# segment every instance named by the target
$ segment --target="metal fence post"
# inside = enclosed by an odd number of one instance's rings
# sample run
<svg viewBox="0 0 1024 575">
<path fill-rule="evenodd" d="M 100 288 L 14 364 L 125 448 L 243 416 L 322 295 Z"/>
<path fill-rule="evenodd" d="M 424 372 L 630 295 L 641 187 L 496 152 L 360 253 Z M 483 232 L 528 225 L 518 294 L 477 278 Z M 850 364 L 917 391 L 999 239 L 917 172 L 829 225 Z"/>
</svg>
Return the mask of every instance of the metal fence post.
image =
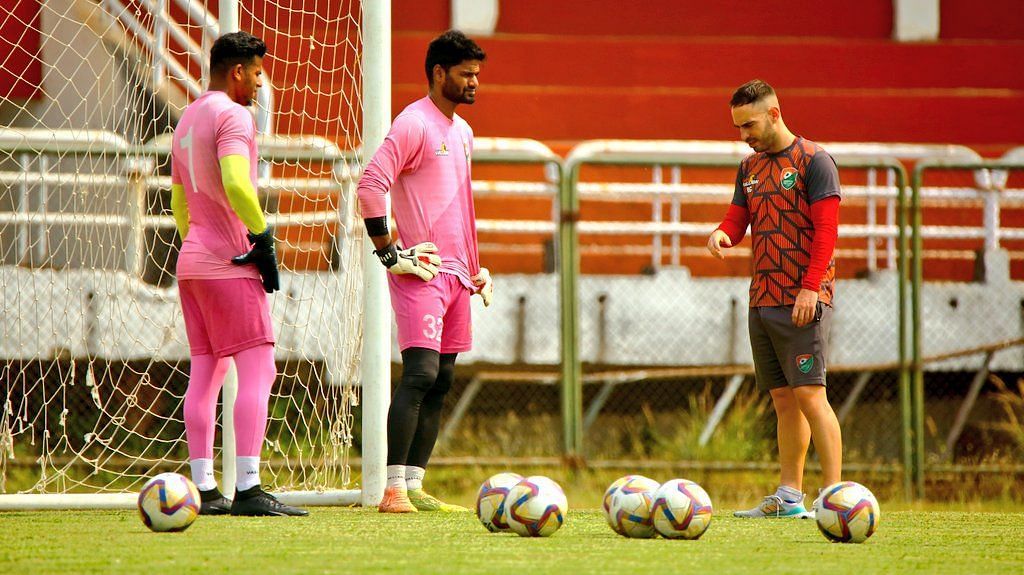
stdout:
<svg viewBox="0 0 1024 575">
<path fill-rule="evenodd" d="M 911 210 L 912 208 L 911 230 L 912 286 L 911 290 L 912 374 L 912 408 L 913 412 L 914 460 L 913 470 L 915 496 L 922 499 L 925 495 L 924 480 L 924 395 L 923 390 L 924 386 L 922 352 L 922 309 L 921 302 L 923 279 L 923 239 L 921 235 L 921 225 L 922 219 L 920 195 L 921 175 L 929 161 L 925 160 L 916 166 L 917 174 L 912 191 Z"/>
<path fill-rule="evenodd" d="M 911 207 L 907 205 L 905 172 L 901 169 L 896 171 L 896 177 L 898 193 L 897 206 L 898 246 L 897 260 L 898 282 L 898 298 L 899 322 L 898 326 L 899 368 L 899 395 L 901 419 L 901 450 L 903 469 L 904 496 L 909 500 L 914 500 L 915 453 L 913 416 L 914 412 L 911 389 L 912 368 L 908 355 L 908 336 L 910 336 L 911 317 L 908 317 L 908 272 L 909 238 L 907 232 L 908 212 Z"/>
<path fill-rule="evenodd" d="M 580 166 L 570 157 L 566 162 L 560 194 L 559 219 L 559 276 L 561 311 L 561 346 L 563 445 L 566 458 L 581 457 L 583 450 L 582 411 L 582 367 L 580 362 L 579 341 L 578 283 L 580 270 L 577 223 L 579 215 L 579 201 L 576 185 Z"/>
</svg>

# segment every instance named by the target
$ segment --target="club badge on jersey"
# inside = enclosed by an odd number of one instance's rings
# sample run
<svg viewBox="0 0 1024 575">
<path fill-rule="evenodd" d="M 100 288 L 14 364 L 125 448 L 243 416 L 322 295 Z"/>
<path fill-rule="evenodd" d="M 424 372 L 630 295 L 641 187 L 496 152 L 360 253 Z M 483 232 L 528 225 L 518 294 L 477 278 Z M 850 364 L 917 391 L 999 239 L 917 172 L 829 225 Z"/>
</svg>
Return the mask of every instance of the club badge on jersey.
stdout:
<svg viewBox="0 0 1024 575">
<path fill-rule="evenodd" d="M 750 195 L 754 190 L 754 186 L 756 186 L 759 182 L 754 174 L 751 174 L 746 180 L 742 182 L 745 194 Z"/>
<path fill-rule="evenodd" d="M 787 167 L 781 172 L 780 182 L 783 188 L 787 190 L 791 189 L 797 184 L 798 172 L 794 167 Z"/>
<path fill-rule="evenodd" d="M 440 142 L 440 146 L 435 152 L 435 156 L 448 156 L 449 152 L 448 148 L 445 142 L 443 140 Z"/>
</svg>

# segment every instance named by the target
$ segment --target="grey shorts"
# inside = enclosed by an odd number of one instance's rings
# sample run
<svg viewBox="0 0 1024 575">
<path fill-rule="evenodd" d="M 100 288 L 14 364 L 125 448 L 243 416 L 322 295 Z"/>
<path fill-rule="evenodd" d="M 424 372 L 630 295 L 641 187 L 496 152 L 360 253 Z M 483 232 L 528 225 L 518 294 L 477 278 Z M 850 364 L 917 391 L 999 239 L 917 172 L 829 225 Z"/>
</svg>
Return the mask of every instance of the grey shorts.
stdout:
<svg viewBox="0 0 1024 575">
<path fill-rule="evenodd" d="M 806 385 L 826 385 L 826 362 L 832 307 L 818 302 L 814 321 L 802 327 L 795 327 L 792 322 L 792 306 L 756 307 L 749 310 L 748 324 L 757 386 L 763 390 Z"/>
</svg>

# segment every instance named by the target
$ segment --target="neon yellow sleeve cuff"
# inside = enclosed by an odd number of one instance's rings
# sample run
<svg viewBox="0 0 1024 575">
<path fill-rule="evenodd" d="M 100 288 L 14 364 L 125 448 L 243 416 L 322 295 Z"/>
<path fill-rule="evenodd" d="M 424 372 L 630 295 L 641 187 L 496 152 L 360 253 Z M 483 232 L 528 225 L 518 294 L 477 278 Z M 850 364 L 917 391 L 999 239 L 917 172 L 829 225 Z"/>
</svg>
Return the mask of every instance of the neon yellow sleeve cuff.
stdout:
<svg viewBox="0 0 1024 575">
<path fill-rule="evenodd" d="M 184 188 L 182 184 L 173 184 L 171 188 L 171 209 L 180 238 L 184 240 L 189 230 L 189 213 Z"/>
</svg>

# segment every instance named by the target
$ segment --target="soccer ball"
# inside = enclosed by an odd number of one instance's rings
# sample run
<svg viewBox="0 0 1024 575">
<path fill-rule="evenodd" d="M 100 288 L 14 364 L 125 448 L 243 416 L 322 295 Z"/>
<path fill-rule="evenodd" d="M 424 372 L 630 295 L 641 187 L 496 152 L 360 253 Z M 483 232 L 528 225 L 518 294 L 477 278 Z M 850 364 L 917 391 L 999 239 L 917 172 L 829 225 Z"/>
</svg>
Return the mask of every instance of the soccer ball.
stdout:
<svg viewBox="0 0 1024 575">
<path fill-rule="evenodd" d="M 880 510 L 875 496 L 864 486 L 854 482 L 847 481 L 837 483 L 825 488 L 821 495 L 816 512 L 816 522 L 821 533 L 832 542 L 855 543 L 862 543 L 876 531 L 880 518 Z"/>
<path fill-rule="evenodd" d="M 147 527 L 155 532 L 184 531 L 192 524 L 200 511 L 200 496 L 197 488 L 190 479 L 176 473 L 169 472 L 157 475 L 146 483 L 139 494 L 137 505 L 142 520 Z"/>
<path fill-rule="evenodd" d="M 612 525 L 612 529 L 621 535 L 632 538 L 651 538 L 655 536 L 655 530 L 651 520 L 651 506 L 653 499 L 653 495 L 660 486 L 658 482 L 644 476 L 637 475 L 631 477 L 616 490 L 612 496 L 609 511 L 609 517 Z"/>
<path fill-rule="evenodd" d="M 506 532 L 511 530 L 503 517 L 506 497 L 508 490 L 524 478 L 520 474 L 505 472 L 491 476 L 481 485 L 477 495 L 476 508 L 476 514 L 483 525 L 491 532 Z"/>
<path fill-rule="evenodd" d="M 563 525 L 568 508 L 567 499 L 561 487 L 555 481 L 543 476 L 529 476 L 522 480 L 511 488 L 506 496 L 504 519 L 506 524 L 518 535 L 526 537 L 549 537 Z"/>
<path fill-rule="evenodd" d="M 632 475 L 626 475 L 614 481 L 607 489 L 604 494 L 602 502 L 602 510 L 610 527 L 615 531 L 616 527 L 610 512 L 612 498 L 615 493 L 620 487 L 631 479 L 640 476 Z"/>
<path fill-rule="evenodd" d="M 668 539 L 684 539 L 695 540 L 702 536 L 711 523 L 713 513 L 712 502 L 704 489 L 694 482 L 684 479 L 674 479 L 665 483 L 655 492 L 651 513 L 654 527 L 659 534 Z"/>
</svg>

